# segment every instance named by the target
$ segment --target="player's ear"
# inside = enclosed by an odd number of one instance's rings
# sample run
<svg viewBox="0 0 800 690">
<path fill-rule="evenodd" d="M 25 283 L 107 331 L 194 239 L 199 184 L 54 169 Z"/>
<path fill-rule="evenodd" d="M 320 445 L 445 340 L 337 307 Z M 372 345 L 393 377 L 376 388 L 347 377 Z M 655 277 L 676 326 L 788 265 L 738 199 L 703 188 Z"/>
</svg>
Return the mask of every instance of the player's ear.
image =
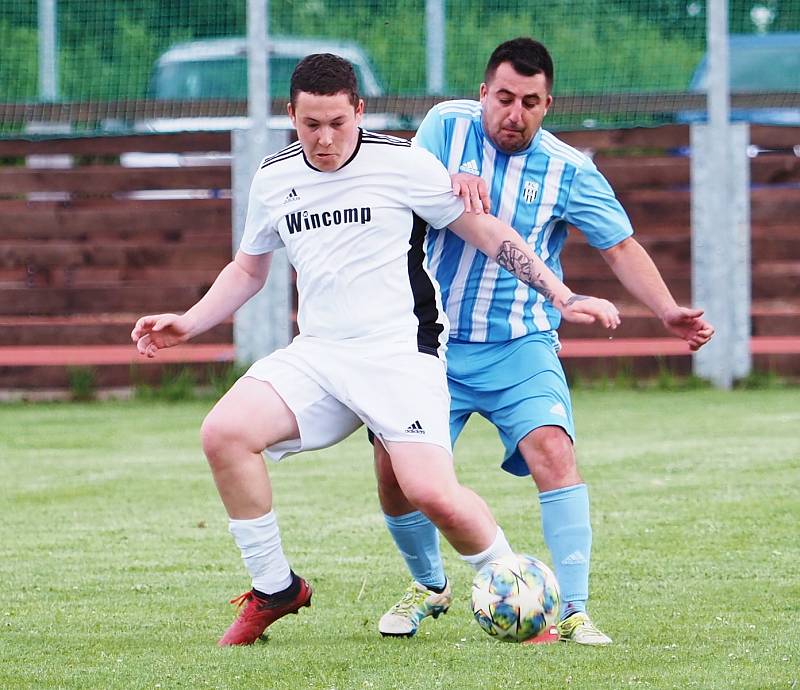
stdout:
<svg viewBox="0 0 800 690">
<path fill-rule="evenodd" d="M 479 99 L 482 103 L 485 100 L 488 94 L 488 85 L 484 82 L 482 82 L 480 86 L 479 93 Z"/>
<path fill-rule="evenodd" d="M 359 99 L 357 104 L 355 108 L 355 112 L 356 118 L 360 120 L 363 115 L 365 106 L 363 99 Z"/>
<path fill-rule="evenodd" d="M 296 125 L 296 116 L 291 102 L 290 101 L 287 105 L 287 112 L 293 125 Z"/>
</svg>

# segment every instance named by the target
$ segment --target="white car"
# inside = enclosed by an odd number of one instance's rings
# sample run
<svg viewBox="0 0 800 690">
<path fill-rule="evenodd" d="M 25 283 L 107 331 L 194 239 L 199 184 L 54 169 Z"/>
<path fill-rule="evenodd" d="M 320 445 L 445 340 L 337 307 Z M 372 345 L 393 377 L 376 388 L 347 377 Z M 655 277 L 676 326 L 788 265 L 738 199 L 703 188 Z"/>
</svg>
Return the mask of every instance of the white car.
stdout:
<svg viewBox="0 0 800 690">
<path fill-rule="evenodd" d="M 156 60 L 150 81 L 149 97 L 154 99 L 195 101 L 212 99 L 243 100 L 247 99 L 247 46 L 245 38 L 236 37 L 192 41 L 173 45 Z M 302 58 L 312 53 L 327 52 L 339 55 L 353 63 L 361 95 L 366 99 L 383 95 L 383 88 L 364 50 L 355 43 L 303 38 L 272 36 L 268 39 L 270 94 L 272 98 L 288 99 L 290 79 L 295 66 Z M 200 116 L 196 117 L 154 118 L 135 123 L 134 130 L 141 132 L 219 131 L 250 127 L 247 116 L 226 116 L 218 117 Z M 367 129 L 400 129 L 400 119 L 390 114 L 365 114 L 364 125 Z M 291 129 L 289 116 L 271 116 L 269 123 L 270 129 Z"/>
</svg>

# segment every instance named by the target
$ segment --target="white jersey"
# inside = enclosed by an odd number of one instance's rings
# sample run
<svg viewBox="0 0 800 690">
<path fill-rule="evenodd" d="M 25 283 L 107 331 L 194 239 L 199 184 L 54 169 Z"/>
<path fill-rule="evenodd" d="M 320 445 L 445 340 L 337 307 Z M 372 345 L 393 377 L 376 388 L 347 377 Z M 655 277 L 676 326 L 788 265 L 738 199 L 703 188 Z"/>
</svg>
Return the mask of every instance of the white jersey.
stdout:
<svg viewBox="0 0 800 690">
<path fill-rule="evenodd" d="M 361 131 L 353 156 L 338 171 L 320 172 L 308 162 L 298 141 L 264 160 L 252 183 L 244 235 L 239 249 L 248 254 L 261 254 L 285 246 L 296 272 L 299 299 L 298 324 L 301 335 L 333 340 L 358 339 L 377 343 L 406 343 L 420 351 L 442 355 L 449 330 L 435 279 L 428 271 L 425 253 L 426 227 L 444 228 L 463 213 L 463 202 L 453 194 L 448 172 L 434 156 L 402 139 Z"/>
</svg>

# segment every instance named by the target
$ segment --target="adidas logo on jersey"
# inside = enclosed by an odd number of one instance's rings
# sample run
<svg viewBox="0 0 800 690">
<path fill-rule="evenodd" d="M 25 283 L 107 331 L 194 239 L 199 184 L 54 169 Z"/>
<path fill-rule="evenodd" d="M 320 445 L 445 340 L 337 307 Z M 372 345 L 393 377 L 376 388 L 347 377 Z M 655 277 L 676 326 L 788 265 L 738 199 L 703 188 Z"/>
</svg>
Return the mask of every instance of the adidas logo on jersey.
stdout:
<svg viewBox="0 0 800 690">
<path fill-rule="evenodd" d="M 562 403 L 558 402 L 553 405 L 550 409 L 549 412 L 552 414 L 567 418 L 567 414 L 565 409 Z"/>
<path fill-rule="evenodd" d="M 284 204 L 299 200 L 300 198 L 295 189 L 293 187 L 284 200 Z"/>
<path fill-rule="evenodd" d="M 421 426 L 420 422 L 416 419 L 415 422 L 410 425 L 405 431 L 405 433 L 414 434 L 425 434 L 425 432 Z"/>
<path fill-rule="evenodd" d="M 474 175 L 481 175 L 477 165 L 476 161 L 473 159 L 468 161 L 461 164 L 459 168 L 459 171 Z"/>
</svg>

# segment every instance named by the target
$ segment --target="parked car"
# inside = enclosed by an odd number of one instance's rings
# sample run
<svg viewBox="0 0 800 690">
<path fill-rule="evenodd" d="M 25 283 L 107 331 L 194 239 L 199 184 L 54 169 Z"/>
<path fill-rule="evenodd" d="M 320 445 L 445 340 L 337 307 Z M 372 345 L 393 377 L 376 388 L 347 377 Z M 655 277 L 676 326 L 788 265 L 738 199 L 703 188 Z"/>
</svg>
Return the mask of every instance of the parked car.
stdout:
<svg viewBox="0 0 800 690">
<path fill-rule="evenodd" d="M 219 99 L 245 100 L 247 96 L 247 46 L 245 38 L 236 37 L 192 41 L 174 45 L 161 55 L 155 63 L 149 83 L 149 97 L 154 99 L 175 100 L 196 100 Z M 275 98 L 288 98 L 290 78 L 294 68 L 301 59 L 311 53 L 328 52 L 342 56 L 353 64 L 361 95 L 366 99 L 384 94 L 383 87 L 364 49 L 356 43 L 281 36 L 270 36 L 269 44 L 270 97 Z M 215 131 L 248 127 L 248 117 L 202 117 L 156 118 L 136 123 L 135 130 L 144 132 Z M 386 129 L 399 128 L 399 119 L 390 114 L 365 114 L 364 125 L 370 129 Z M 289 129 L 291 125 L 288 116 L 271 116 L 270 128 Z"/>
<path fill-rule="evenodd" d="M 729 53 L 730 93 L 763 92 L 800 92 L 800 33 L 730 35 L 729 40 Z M 800 107 L 767 107 L 763 108 L 731 108 L 731 120 L 770 125 L 800 125 Z M 695 94 L 707 92 L 708 80 L 708 56 L 706 55 L 696 67 L 687 89 Z M 677 114 L 677 121 L 683 123 L 707 121 L 707 111 L 685 111 Z"/>
</svg>

